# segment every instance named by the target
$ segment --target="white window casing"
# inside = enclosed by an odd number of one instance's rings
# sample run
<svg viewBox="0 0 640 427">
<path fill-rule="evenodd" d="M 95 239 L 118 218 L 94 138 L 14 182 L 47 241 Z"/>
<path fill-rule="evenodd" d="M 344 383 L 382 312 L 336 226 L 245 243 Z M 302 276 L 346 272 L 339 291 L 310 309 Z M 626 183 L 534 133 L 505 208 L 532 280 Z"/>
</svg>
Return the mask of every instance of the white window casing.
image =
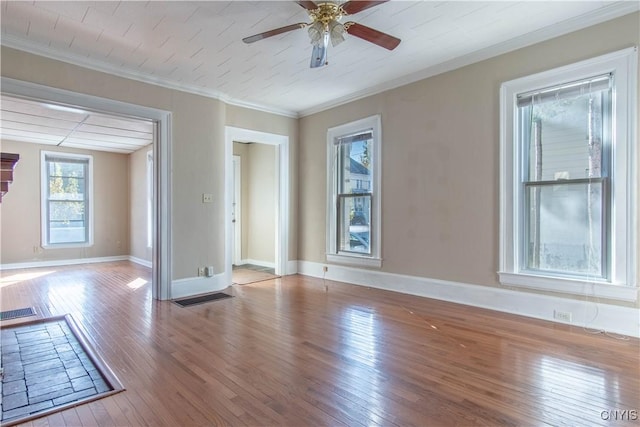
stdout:
<svg viewBox="0 0 640 427">
<path fill-rule="evenodd" d="M 328 129 L 327 136 L 327 230 L 326 234 L 327 250 L 326 256 L 327 262 L 366 267 L 381 267 L 382 263 L 381 252 L 381 138 L 381 115 L 376 115 Z M 338 183 L 339 175 L 337 162 L 339 139 L 349 135 L 368 132 L 372 133 L 372 153 L 369 153 L 369 164 L 372 177 L 371 182 L 371 188 L 358 187 L 357 178 L 353 183 L 353 187 L 363 190 L 369 190 L 370 194 L 369 253 L 358 253 L 339 250 L 338 237 Z"/>
<path fill-rule="evenodd" d="M 50 249 L 81 247 L 88 247 L 93 245 L 94 227 L 93 216 L 94 218 L 93 203 L 94 196 L 93 189 L 93 156 L 80 154 L 48 151 L 41 151 L 41 243 L 43 248 Z M 57 160 L 63 163 L 66 159 L 72 162 L 79 162 L 86 165 L 86 174 L 84 177 L 85 183 L 83 205 L 84 203 L 84 228 L 86 228 L 85 239 L 81 241 L 56 243 L 52 242 L 50 222 L 49 176 L 48 167 L 49 162 Z"/>
<path fill-rule="evenodd" d="M 638 300 L 637 273 L 637 171 L 636 167 L 637 123 L 637 89 L 638 63 L 637 48 L 634 47 L 529 76 L 503 83 L 500 90 L 500 246 L 498 274 L 501 284 L 572 294 L 631 301 Z M 523 170 L 525 166 L 523 148 L 519 143 L 517 117 L 517 95 L 604 75 L 612 75 L 612 107 L 610 157 L 610 215 L 608 227 L 608 264 L 606 277 L 575 276 L 528 270 L 524 268 L 523 249 L 525 231 L 522 225 L 524 194 L 522 183 Z"/>
</svg>

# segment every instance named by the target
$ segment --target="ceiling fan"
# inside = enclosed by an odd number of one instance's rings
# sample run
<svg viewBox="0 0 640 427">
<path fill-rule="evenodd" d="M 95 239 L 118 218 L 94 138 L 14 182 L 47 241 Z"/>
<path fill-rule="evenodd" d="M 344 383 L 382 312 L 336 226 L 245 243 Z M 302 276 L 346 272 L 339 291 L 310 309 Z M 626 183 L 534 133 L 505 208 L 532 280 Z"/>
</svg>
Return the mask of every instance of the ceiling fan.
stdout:
<svg viewBox="0 0 640 427">
<path fill-rule="evenodd" d="M 402 40 L 369 27 L 350 21 L 343 24 L 339 22 L 345 16 L 352 15 L 390 0 L 368 1 L 351 0 L 341 4 L 333 2 L 326 2 L 316 3 L 310 0 L 296 0 L 295 2 L 307 10 L 311 23 L 301 23 L 293 24 L 254 35 L 243 39 L 244 43 L 252 43 L 257 41 L 301 28 L 308 28 L 308 32 L 313 48 L 310 67 L 317 68 L 328 64 L 327 59 L 327 49 L 330 41 L 334 47 L 345 40 L 345 33 L 355 36 L 390 50 L 395 49 Z"/>
</svg>

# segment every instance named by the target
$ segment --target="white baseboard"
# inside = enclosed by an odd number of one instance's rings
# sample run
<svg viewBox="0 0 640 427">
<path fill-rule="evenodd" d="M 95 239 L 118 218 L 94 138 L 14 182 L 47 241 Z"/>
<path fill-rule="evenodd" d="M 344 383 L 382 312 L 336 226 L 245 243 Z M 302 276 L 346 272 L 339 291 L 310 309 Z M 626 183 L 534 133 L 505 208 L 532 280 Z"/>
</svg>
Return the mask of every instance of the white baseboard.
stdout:
<svg viewBox="0 0 640 427">
<path fill-rule="evenodd" d="M 249 264 L 267 268 L 275 268 L 275 264 L 274 262 L 270 262 L 251 259 L 242 259 L 244 260 L 240 260 L 238 264 L 235 265 L 240 265 Z"/>
<path fill-rule="evenodd" d="M 172 299 L 219 291 L 225 289 L 232 284 L 228 281 L 227 282 L 225 273 L 221 273 L 210 277 L 197 277 L 173 280 L 171 284 L 170 297 Z"/>
<path fill-rule="evenodd" d="M 151 261 L 146 260 L 132 256 L 129 256 L 128 259 L 132 262 L 149 268 L 153 268 L 151 267 L 153 266 Z"/>
<path fill-rule="evenodd" d="M 25 262 L 18 263 L 0 264 L 0 270 L 7 270 L 31 268 L 50 267 L 71 265 L 110 262 L 131 260 L 127 254 L 122 256 L 99 257 L 91 258 L 55 260 L 48 260 Z"/>
<path fill-rule="evenodd" d="M 582 300 L 576 300 L 499 288 L 404 275 L 333 265 L 329 265 L 327 273 L 323 272 L 323 267 L 327 264 L 304 261 L 298 261 L 298 270 L 299 274 L 322 278 L 381 289 L 441 300 L 561 323 L 554 316 L 554 310 L 572 313 L 571 325 L 592 328 L 640 338 L 640 309 L 624 307 Z"/>
</svg>

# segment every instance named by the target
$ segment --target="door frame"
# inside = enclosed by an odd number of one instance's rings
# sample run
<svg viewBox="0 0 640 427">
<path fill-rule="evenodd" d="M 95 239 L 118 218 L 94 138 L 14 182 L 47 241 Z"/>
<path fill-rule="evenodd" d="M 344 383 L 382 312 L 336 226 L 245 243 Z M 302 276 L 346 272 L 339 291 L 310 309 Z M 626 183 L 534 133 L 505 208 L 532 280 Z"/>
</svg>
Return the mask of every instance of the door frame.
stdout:
<svg viewBox="0 0 640 427">
<path fill-rule="evenodd" d="M 51 87 L 35 83 L 13 79 L 1 76 L 0 81 L 2 93 L 47 102 L 53 102 L 65 105 L 83 107 L 91 110 L 124 116 L 148 119 L 156 122 L 156 136 L 153 143 L 154 159 L 154 195 L 153 212 L 154 222 L 152 266 L 152 295 L 153 299 L 165 300 L 170 298 L 170 285 L 172 281 L 171 267 L 172 263 L 171 242 L 171 153 L 172 149 L 171 134 L 171 112 L 163 110 Z"/>
<path fill-rule="evenodd" d="M 276 211 L 275 274 L 280 275 L 286 275 L 288 271 L 290 210 L 290 196 L 289 192 L 290 184 L 290 159 L 289 136 L 229 126 L 225 126 L 225 231 L 225 279 L 226 283 L 232 283 L 232 245 L 231 241 L 233 229 L 231 218 L 233 182 L 233 142 L 251 142 L 276 146 Z"/>
<path fill-rule="evenodd" d="M 242 260 L 242 172 L 242 163 L 241 156 L 233 155 L 233 170 L 234 176 L 233 181 L 235 205 L 234 211 L 235 219 L 233 234 L 234 238 L 233 243 L 232 264 L 238 265 L 236 264 Z"/>
</svg>

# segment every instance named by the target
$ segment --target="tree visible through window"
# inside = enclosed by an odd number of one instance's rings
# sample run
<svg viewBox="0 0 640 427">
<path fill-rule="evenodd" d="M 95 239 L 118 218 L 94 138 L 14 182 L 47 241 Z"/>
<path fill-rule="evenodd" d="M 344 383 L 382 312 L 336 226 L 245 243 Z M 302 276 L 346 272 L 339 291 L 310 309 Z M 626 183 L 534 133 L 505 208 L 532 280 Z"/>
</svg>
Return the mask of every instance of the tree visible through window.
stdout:
<svg viewBox="0 0 640 427">
<path fill-rule="evenodd" d="M 88 205 L 89 196 L 88 187 L 90 158 L 86 156 L 71 156 L 55 153 L 46 153 L 44 154 L 43 213 L 44 238 L 43 245 L 70 244 L 84 244 L 90 242 L 89 212 Z"/>
<path fill-rule="evenodd" d="M 519 97 L 518 104 L 522 152 L 526 166 L 523 171 L 525 251 L 526 269 L 560 272 L 604 278 L 607 274 L 608 222 L 610 202 L 608 187 L 609 156 L 611 129 L 611 78 L 608 74 Z"/>
</svg>

